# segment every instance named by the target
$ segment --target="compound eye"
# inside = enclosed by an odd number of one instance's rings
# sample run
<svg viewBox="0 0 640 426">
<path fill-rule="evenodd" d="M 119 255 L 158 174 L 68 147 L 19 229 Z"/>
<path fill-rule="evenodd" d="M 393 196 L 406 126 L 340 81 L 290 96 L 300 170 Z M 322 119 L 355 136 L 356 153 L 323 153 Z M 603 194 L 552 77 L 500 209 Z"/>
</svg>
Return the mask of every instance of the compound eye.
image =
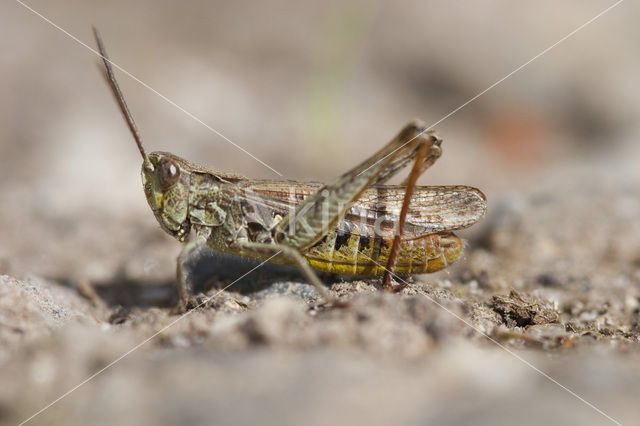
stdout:
<svg viewBox="0 0 640 426">
<path fill-rule="evenodd" d="M 168 158 L 162 158 L 159 163 L 158 170 L 158 181 L 162 189 L 166 189 L 170 187 L 175 184 L 178 180 L 180 175 L 180 171 L 178 165 L 172 160 Z"/>
</svg>

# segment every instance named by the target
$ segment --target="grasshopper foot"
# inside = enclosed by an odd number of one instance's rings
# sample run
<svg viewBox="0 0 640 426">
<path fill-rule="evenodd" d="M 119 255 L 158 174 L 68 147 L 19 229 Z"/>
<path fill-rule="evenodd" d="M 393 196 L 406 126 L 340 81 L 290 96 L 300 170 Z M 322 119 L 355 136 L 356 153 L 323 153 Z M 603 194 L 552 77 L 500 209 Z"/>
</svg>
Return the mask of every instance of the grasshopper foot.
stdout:
<svg viewBox="0 0 640 426">
<path fill-rule="evenodd" d="M 206 306 L 206 305 L 210 298 L 205 295 L 201 293 L 194 296 L 190 296 L 183 300 L 181 299 L 176 306 L 172 309 L 171 313 L 177 315 L 183 314 L 190 310 L 195 309 Z"/>
<path fill-rule="evenodd" d="M 184 301 L 179 301 L 177 305 L 173 307 L 170 311 L 171 315 L 181 315 L 187 312 L 187 305 Z"/>
<path fill-rule="evenodd" d="M 382 288 L 383 291 L 386 292 L 394 293 L 398 293 L 407 287 L 409 285 L 406 283 L 398 283 L 392 280 L 393 281 L 383 283 Z"/>
</svg>

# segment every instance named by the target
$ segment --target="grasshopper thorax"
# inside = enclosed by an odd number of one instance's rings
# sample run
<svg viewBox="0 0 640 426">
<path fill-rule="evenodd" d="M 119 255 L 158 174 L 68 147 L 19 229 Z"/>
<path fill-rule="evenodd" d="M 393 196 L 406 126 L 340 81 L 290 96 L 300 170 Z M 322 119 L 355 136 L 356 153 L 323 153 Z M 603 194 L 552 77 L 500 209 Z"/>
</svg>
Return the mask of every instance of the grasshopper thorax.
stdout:
<svg viewBox="0 0 640 426">
<path fill-rule="evenodd" d="M 161 226 L 164 230 L 180 241 L 184 241 L 190 230 L 190 223 L 188 219 L 189 188 L 190 182 L 190 169 L 186 161 L 170 153 L 162 152 L 153 152 L 148 155 L 148 162 L 143 163 L 142 170 L 142 180 L 145 193 L 148 203 Z"/>
</svg>

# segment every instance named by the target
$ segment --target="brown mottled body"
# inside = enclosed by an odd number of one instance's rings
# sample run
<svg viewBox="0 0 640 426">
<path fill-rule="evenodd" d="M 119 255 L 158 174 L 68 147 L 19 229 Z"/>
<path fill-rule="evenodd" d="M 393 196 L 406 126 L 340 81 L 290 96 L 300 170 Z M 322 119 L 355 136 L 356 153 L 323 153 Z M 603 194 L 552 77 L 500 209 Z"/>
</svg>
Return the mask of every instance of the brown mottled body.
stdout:
<svg viewBox="0 0 640 426">
<path fill-rule="evenodd" d="M 335 273 L 358 275 L 383 275 L 389 255 L 406 187 L 399 185 L 382 185 L 369 188 L 364 191 L 334 228 L 303 254 L 312 267 L 317 270 Z M 396 272 L 402 274 L 434 272 L 445 267 L 458 257 L 463 247 L 462 241 L 450 231 L 467 227 L 479 220 L 484 213 L 485 197 L 479 190 L 465 186 L 444 186 L 440 187 L 416 187 L 412 196 L 400 246 Z M 248 200 L 270 199 L 269 206 L 279 215 L 284 216 L 292 206 L 296 205 L 323 187 L 322 183 L 303 183 L 288 181 L 253 181 L 239 185 L 248 189 L 241 196 Z"/>
<path fill-rule="evenodd" d="M 164 200 L 146 183 L 147 197 L 155 201 L 154 211 L 164 229 L 185 236 L 192 227 L 199 234 L 206 235 L 207 245 L 215 250 L 264 259 L 263 253 L 244 249 L 236 243 L 249 242 L 275 245 L 274 231 L 285 216 L 306 199 L 323 188 L 321 183 L 301 183 L 293 181 L 251 180 L 232 175 L 223 175 L 189 163 L 171 153 L 150 153 L 151 164 L 158 165 L 162 158 L 169 158 L 182 169 L 179 185 L 183 188 L 165 192 Z M 302 254 L 313 269 L 334 273 L 360 275 L 382 275 L 385 271 L 405 190 L 403 185 L 380 185 L 364 190 L 333 228 Z M 469 226 L 481 218 L 485 210 L 485 197 L 478 189 L 464 186 L 416 187 L 410 201 L 410 206 L 399 250 L 396 272 L 402 274 L 434 272 L 447 266 L 457 258 L 462 251 L 463 242 L 450 231 Z M 291 259 L 275 257 L 271 263 L 296 264 Z M 168 217 L 179 218 L 173 226 L 169 225 Z"/>
</svg>

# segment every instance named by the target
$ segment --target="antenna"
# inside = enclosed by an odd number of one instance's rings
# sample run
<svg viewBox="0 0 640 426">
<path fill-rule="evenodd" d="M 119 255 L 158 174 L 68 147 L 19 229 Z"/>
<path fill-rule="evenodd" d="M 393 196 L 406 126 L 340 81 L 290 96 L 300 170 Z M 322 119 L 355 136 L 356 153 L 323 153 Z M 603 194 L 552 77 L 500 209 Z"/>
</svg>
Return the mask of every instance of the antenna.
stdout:
<svg viewBox="0 0 640 426">
<path fill-rule="evenodd" d="M 110 86 L 122 113 L 135 140 L 139 150 L 143 158 L 143 163 L 146 168 L 153 168 L 142 145 L 142 139 L 131 113 L 124 99 L 124 97 L 115 78 L 111 64 L 112 64 L 108 57 L 99 33 L 96 27 L 92 27 L 99 51 L 104 63 L 106 71 L 105 76 Z"/>
</svg>

